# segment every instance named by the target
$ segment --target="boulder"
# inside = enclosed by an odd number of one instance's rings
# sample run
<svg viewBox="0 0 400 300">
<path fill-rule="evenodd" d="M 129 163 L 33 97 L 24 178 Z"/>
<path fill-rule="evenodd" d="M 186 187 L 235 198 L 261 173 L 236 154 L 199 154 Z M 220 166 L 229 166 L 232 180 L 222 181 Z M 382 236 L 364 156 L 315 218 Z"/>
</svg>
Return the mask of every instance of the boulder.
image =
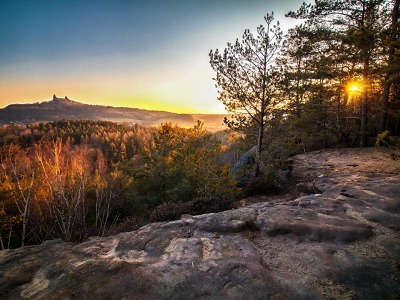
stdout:
<svg viewBox="0 0 400 300">
<path fill-rule="evenodd" d="M 234 177 L 236 182 L 237 182 L 238 186 L 243 187 L 247 185 L 253 174 L 256 157 L 256 146 L 254 146 L 240 157 L 237 163 L 232 167 L 231 172 L 231 173 Z"/>
</svg>

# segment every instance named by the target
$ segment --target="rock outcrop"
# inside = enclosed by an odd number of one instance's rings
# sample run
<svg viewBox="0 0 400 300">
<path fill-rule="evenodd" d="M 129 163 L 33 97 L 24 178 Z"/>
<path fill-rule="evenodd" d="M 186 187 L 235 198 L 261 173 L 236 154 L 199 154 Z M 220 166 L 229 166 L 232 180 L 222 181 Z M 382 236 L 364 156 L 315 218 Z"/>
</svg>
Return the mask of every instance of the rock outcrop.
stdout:
<svg viewBox="0 0 400 300">
<path fill-rule="evenodd" d="M 220 213 L 193 216 L 185 215 L 178 221 L 149 224 L 136 231 L 109 237 L 95 237 L 81 244 L 71 244 L 60 241 L 49 241 L 37 246 L 29 246 L 14 250 L 4 250 L 0 252 L 0 299 L 291 299 L 399 299 L 400 288 L 400 161 L 391 160 L 389 150 L 375 149 L 344 149 L 338 150 L 320 151 L 295 157 L 293 178 L 307 178 L 318 193 L 279 203 L 263 202 Z"/>
</svg>

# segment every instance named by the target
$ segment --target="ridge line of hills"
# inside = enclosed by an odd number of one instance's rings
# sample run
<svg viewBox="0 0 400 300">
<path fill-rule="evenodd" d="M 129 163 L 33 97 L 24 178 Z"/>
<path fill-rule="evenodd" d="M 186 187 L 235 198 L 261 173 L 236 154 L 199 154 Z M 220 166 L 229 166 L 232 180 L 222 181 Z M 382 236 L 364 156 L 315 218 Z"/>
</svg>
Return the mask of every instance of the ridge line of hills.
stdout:
<svg viewBox="0 0 400 300">
<path fill-rule="evenodd" d="M 62 119 L 73 120 L 79 120 L 83 119 L 96 121 L 101 120 L 111 121 L 119 123 L 125 122 L 135 124 L 153 126 L 168 122 L 184 127 L 189 127 L 194 125 L 199 120 L 203 122 L 208 130 L 212 131 L 216 131 L 224 129 L 223 120 L 228 114 L 192 114 L 176 113 L 158 110 L 151 110 L 135 108 L 106 106 L 102 105 L 85 104 L 68 98 L 59 98 L 54 95 L 52 100 L 48 101 L 25 104 L 12 104 L 0 109 L 0 124 L 13 123 L 22 123 L 45 122 L 54 121 Z"/>
</svg>

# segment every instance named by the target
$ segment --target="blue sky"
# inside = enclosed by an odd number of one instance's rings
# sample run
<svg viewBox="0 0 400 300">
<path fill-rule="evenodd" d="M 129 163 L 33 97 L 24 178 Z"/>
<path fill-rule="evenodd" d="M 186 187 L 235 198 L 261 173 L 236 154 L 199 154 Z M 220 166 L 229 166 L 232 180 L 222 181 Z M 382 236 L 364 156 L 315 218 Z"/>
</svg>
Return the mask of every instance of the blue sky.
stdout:
<svg viewBox="0 0 400 300">
<path fill-rule="evenodd" d="M 253 30 L 262 23 L 264 14 L 274 11 L 276 19 L 280 21 L 283 29 L 294 26 L 294 21 L 283 16 L 290 10 L 296 10 L 303 2 L 295 0 L 268 1 L 250 0 L 191 0 L 181 1 L 95 0 L 0 0 L 0 108 L 12 103 L 24 103 L 51 100 L 53 94 L 86 103 L 117 106 L 125 106 L 181 112 L 224 113 L 223 105 L 219 103 L 212 79 L 213 73 L 208 62 L 208 54 L 211 49 L 223 49 L 227 42 L 232 42 L 248 28 Z"/>
</svg>

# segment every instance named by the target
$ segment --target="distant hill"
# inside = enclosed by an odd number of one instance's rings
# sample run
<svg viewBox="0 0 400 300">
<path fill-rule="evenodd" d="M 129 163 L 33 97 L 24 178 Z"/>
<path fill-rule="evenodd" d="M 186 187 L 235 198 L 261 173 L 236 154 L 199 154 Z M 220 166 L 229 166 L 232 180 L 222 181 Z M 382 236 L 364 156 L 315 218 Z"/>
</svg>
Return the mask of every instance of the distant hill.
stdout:
<svg viewBox="0 0 400 300">
<path fill-rule="evenodd" d="M 215 131 L 224 129 L 223 120 L 226 115 L 219 114 L 183 114 L 134 108 L 93 105 L 86 104 L 71 100 L 67 97 L 63 98 L 59 98 L 54 95 L 52 100 L 39 103 L 27 104 L 12 104 L 0 110 L 0 123 L 8 123 L 12 122 L 23 123 L 42 122 L 53 121 L 63 119 L 71 119 L 79 120 L 83 119 L 90 120 L 106 120 L 116 122 L 123 122 L 134 123 L 144 125 L 158 125 L 162 123 L 169 122 L 185 127 L 192 126 L 199 120 L 205 123 L 205 127 L 211 131 Z"/>
</svg>

